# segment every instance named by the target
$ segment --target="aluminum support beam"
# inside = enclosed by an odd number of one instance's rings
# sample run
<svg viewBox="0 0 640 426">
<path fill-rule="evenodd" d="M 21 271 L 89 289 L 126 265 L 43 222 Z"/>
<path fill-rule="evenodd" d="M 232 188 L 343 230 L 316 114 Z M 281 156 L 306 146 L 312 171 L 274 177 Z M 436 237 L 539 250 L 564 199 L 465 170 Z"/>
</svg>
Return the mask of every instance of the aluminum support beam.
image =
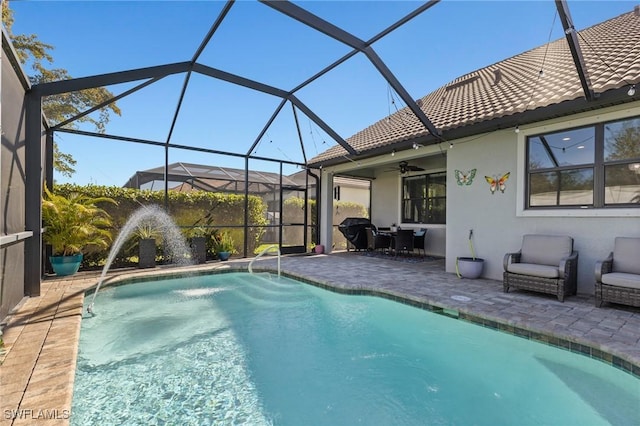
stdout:
<svg viewBox="0 0 640 426">
<path fill-rule="evenodd" d="M 281 103 L 278 106 L 253 143 L 247 152 L 246 156 L 250 156 L 256 147 L 259 142 L 272 124 L 275 119 L 285 105 L 287 101 L 286 99 L 282 99 Z"/>
<path fill-rule="evenodd" d="M 421 122 L 433 136 L 440 140 L 443 140 L 440 133 L 417 104 L 391 71 L 372 48 L 368 47 L 365 51 L 366 55 L 374 65 L 413 113 Z"/>
<path fill-rule="evenodd" d="M 365 54 L 372 63 L 381 74 L 430 133 L 438 139 L 443 140 L 439 132 L 397 79 L 372 48 L 364 41 L 334 25 L 288 1 L 260 0 L 261 2 L 285 15 L 302 23 L 324 34 Z"/>
<path fill-rule="evenodd" d="M 164 142 L 135 138 L 113 135 L 64 128 L 62 129 L 58 129 L 57 132 L 67 133 L 87 136 L 126 142 L 139 143 L 153 146 L 162 147 L 168 146 L 169 148 L 220 155 L 224 155 L 239 158 L 243 158 L 247 157 L 247 154 L 241 154 L 225 151 L 190 146 L 178 144 L 167 144 Z M 274 162 L 281 162 L 287 164 L 306 166 L 306 165 L 298 162 L 271 158 L 258 156 L 249 156 L 249 157 L 253 159 Z"/>
<path fill-rule="evenodd" d="M 268 85 L 217 69 L 200 64 L 194 64 L 193 71 L 211 77 L 237 85 L 239 85 L 250 89 L 282 98 L 286 98 L 288 96 L 288 92 Z"/>
<path fill-rule="evenodd" d="M 292 103 L 291 105 L 295 123 L 298 136 L 303 157 L 304 163 L 307 164 L 307 159 L 302 135 L 296 110 L 295 105 Z"/>
<path fill-rule="evenodd" d="M 345 141 L 330 127 L 311 110 L 294 95 L 292 94 L 288 96 L 289 100 L 309 118 L 344 148 L 349 154 L 356 155 L 359 153 Z"/>
<path fill-rule="evenodd" d="M 107 100 L 77 115 L 66 120 L 51 127 L 52 130 L 55 130 L 64 126 L 96 111 L 129 95 L 149 85 L 158 81 L 165 77 L 158 77 L 146 81 L 139 85 Z"/>
<path fill-rule="evenodd" d="M 432 0 L 422 5 L 407 15 L 385 29 L 365 43 L 367 48 L 390 33 L 433 6 L 441 0 Z M 329 65 L 302 83 L 292 90 L 293 94 L 298 91 L 351 58 L 362 51 L 354 49 L 333 63 Z"/>
<path fill-rule="evenodd" d="M 214 23 L 196 51 L 191 59 L 191 63 L 195 64 L 202 53 L 215 33 L 230 10 L 233 5 L 235 0 L 228 0 Z"/>
<path fill-rule="evenodd" d="M 220 70 L 199 64 L 194 64 L 193 71 L 199 73 L 231 83 L 264 93 L 290 100 L 294 104 L 338 143 L 342 146 L 351 154 L 357 154 L 355 150 L 340 136 L 297 98 L 293 95 L 283 90 Z"/>
<path fill-rule="evenodd" d="M 166 76 L 189 71 L 192 66 L 190 62 L 181 62 L 171 64 L 130 70 L 79 78 L 39 84 L 32 87 L 32 90 L 36 92 L 41 96 L 47 96 L 52 95 L 117 84 Z"/>
<path fill-rule="evenodd" d="M 572 56 L 586 99 L 589 101 L 593 101 L 597 97 L 593 90 L 588 73 L 580 47 L 577 34 L 572 20 L 570 14 L 568 6 L 565 0 L 556 0 L 555 2 L 565 33 L 566 37 Z"/>
<path fill-rule="evenodd" d="M 41 97 L 36 94 L 28 92 L 25 97 L 26 110 L 25 127 L 25 230 L 33 233 L 25 242 L 24 294 L 28 296 L 39 296 L 42 273 L 42 219 L 41 198 L 43 191 L 42 185 L 43 181 L 43 137 Z"/>
</svg>

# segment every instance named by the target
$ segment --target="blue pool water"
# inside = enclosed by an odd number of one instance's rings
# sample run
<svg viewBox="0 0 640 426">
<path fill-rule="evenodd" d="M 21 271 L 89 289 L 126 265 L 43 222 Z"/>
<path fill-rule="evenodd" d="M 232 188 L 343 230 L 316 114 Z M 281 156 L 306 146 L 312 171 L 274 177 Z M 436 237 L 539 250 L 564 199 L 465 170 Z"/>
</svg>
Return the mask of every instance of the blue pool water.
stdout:
<svg viewBox="0 0 640 426">
<path fill-rule="evenodd" d="M 71 419 L 73 425 L 139 424 L 368 425 L 640 425 L 640 381 L 626 373 L 586 357 L 376 297 L 341 295 L 285 278 L 231 273 L 131 284 L 102 290 L 96 300 L 96 317 L 83 318 Z"/>
</svg>

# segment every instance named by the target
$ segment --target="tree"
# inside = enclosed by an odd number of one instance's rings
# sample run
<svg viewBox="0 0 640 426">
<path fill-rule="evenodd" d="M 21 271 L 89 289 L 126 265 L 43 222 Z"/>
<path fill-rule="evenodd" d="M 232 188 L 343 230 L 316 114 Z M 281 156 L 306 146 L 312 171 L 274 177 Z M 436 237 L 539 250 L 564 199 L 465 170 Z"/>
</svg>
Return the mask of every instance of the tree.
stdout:
<svg viewBox="0 0 640 426">
<path fill-rule="evenodd" d="M 31 84 L 36 84 L 71 79 L 72 77 L 65 68 L 47 68 L 46 64 L 52 64 L 54 60 L 50 52 L 54 49 L 54 46 L 41 42 L 35 34 L 24 35 L 15 35 L 11 32 L 14 20 L 12 11 L 9 7 L 9 0 L 2 0 L 2 21 L 12 42 L 20 61 L 24 65 L 30 62 L 30 68 L 35 72 L 29 76 Z M 94 88 L 80 91 L 44 97 L 43 102 L 43 111 L 50 123 L 55 124 L 65 121 L 92 107 L 113 98 L 113 94 L 104 88 Z M 114 102 L 100 109 L 98 119 L 87 115 L 65 126 L 76 129 L 79 122 L 91 123 L 99 133 L 104 133 L 106 126 L 109 121 L 110 113 L 121 115 L 121 111 Z M 76 162 L 70 154 L 62 153 L 54 141 L 54 169 L 64 175 L 70 177 L 75 171 L 74 167 Z"/>
</svg>

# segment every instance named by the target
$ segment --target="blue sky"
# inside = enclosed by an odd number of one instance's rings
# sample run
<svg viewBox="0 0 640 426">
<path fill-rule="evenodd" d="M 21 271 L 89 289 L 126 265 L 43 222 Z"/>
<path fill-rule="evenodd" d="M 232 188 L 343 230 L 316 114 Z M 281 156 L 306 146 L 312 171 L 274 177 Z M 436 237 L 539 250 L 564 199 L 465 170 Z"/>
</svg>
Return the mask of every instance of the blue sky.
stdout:
<svg viewBox="0 0 640 426">
<path fill-rule="evenodd" d="M 13 1 L 15 34 L 36 33 L 41 41 L 55 45 L 53 66 L 67 69 L 73 77 L 79 77 L 190 60 L 225 3 L 220 1 Z M 415 100 L 467 73 L 564 36 L 553 0 L 527 1 L 466 1 L 444 0 L 372 46 Z M 345 46 L 254 1 L 237 1 L 197 62 L 287 90 L 291 89 L 351 50 Z M 281 100 L 273 97 L 196 74 L 192 76 L 181 111 L 170 142 L 238 153 L 246 153 Z M 388 84 L 363 55 L 358 55 L 297 93 L 300 99 L 345 139 L 405 105 L 396 96 L 390 97 Z M 136 171 L 164 165 L 163 148 L 61 134 L 56 139 L 62 151 L 72 154 L 78 163 L 72 179 L 56 175 L 56 181 L 113 185 L 123 185 Z M 123 117 L 112 116 L 107 133 L 165 142 L 184 79 L 184 74 L 164 79 L 118 102 Z M 367 40 L 422 4 L 414 1 L 296 1 L 298 5 L 363 39 Z M 303 158 L 291 107 L 287 104 L 258 145 L 256 155 L 302 162 Z M 636 2 L 628 1 L 567 1 L 577 30 L 633 10 Z M 297 112 L 306 155 L 309 159 L 335 143 L 303 114 Z M 169 160 L 244 168 L 244 160 L 172 149 Z M 256 161 L 250 167 L 261 170 L 276 171 L 272 163 Z M 139 83 L 108 87 L 115 95 Z M 295 173 L 296 167 L 286 167 L 284 173 Z"/>
</svg>

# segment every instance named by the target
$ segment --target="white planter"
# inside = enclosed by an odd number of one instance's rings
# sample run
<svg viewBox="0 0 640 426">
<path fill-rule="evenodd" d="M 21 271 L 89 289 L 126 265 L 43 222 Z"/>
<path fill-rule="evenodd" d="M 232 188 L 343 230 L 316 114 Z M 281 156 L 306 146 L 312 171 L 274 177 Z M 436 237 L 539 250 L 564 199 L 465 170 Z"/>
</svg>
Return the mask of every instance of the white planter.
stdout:
<svg viewBox="0 0 640 426">
<path fill-rule="evenodd" d="M 484 259 L 479 258 L 463 257 L 458 257 L 456 260 L 457 271 L 461 277 L 465 278 L 474 279 L 479 277 L 482 275 L 484 264 Z"/>
</svg>

